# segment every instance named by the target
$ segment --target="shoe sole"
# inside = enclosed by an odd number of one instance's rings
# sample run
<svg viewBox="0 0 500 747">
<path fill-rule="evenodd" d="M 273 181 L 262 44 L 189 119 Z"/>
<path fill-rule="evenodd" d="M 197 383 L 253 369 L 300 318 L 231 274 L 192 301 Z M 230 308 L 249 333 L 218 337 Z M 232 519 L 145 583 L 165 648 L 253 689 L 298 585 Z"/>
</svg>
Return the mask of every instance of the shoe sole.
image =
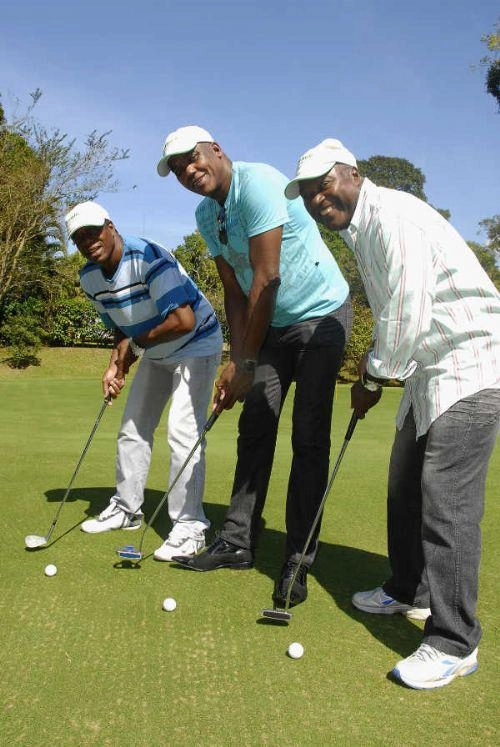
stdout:
<svg viewBox="0 0 500 747">
<path fill-rule="evenodd" d="M 457 677 L 462 677 L 474 673 L 478 667 L 478 662 L 474 662 L 473 664 L 465 666 L 462 670 L 458 670 L 451 675 L 442 679 L 425 683 L 420 682 L 416 682 L 402 676 L 396 666 L 395 668 L 394 668 L 391 673 L 396 679 L 412 689 L 423 689 L 421 690 L 433 689 L 447 685 Z"/>
<path fill-rule="evenodd" d="M 111 531 L 121 530 L 128 531 L 133 531 L 141 528 L 141 523 L 136 526 L 122 527 L 105 529 L 101 530 L 91 530 L 85 529 L 82 525 L 80 528 L 81 531 L 85 533 L 94 534 L 105 533 Z"/>
<path fill-rule="evenodd" d="M 252 568 L 254 564 L 253 561 L 245 561 L 241 563 L 228 565 L 229 564 L 222 564 L 208 568 L 204 568 L 198 567 L 191 565 L 187 562 L 182 561 L 178 555 L 177 558 L 173 561 L 184 567 L 194 571 L 203 572 L 207 572 L 221 569 L 244 570 Z M 187 557 L 186 560 L 190 560 Z"/>
<path fill-rule="evenodd" d="M 286 604 L 286 598 L 283 598 L 272 596 L 273 602 L 276 607 L 285 608 Z M 301 599 L 293 598 L 290 599 L 289 606 L 291 608 L 296 606 L 306 601 L 307 600 L 307 596 Z"/>
<path fill-rule="evenodd" d="M 406 607 L 406 609 L 402 608 L 395 608 L 394 606 L 380 607 L 372 607 L 364 606 L 352 601 L 353 606 L 360 611 L 371 614 L 390 615 L 397 614 L 401 614 L 411 619 L 420 620 L 425 620 L 430 614 L 430 610 L 427 614 L 419 608 Z"/>
<path fill-rule="evenodd" d="M 154 560 L 166 562 L 173 562 L 173 557 L 167 558 L 155 555 L 154 553 L 153 556 Z M 184 555 L 185 556 L 177 556 L 177 555 L 174 557 L 184 557 L 188 560 L 191 558 L 195 557 L 200 553 L 203 548 L 201 548 L 201 549 L 193 553 Z"/>
</svg>

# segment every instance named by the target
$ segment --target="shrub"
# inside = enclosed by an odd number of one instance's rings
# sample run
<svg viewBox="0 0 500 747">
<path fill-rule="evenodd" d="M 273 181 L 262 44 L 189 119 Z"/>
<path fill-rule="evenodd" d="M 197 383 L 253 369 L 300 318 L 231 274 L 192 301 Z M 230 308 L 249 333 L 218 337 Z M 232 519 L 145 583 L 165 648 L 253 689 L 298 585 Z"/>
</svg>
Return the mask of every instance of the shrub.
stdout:
<svg viewBox="0 0 500 747">
<path fill-rule="evenodd" d="M 40 365 L 40 360 L 37 355 L 41 347 L 41 342 L 38 328 L 33 318 L 12 316 L 2 327 L 2 337 L 8 347 L 8 353 L 7 362 L 10 367 L 15 368 L 25 368 L 31 365 Z"/>
<path fill-rule="evenodd" d="M 370 345 L 372 336 L 373 324 L 373 317 L 369 308 L 353 298 L 353 302 L 354 319 L 352 332 L 345 349 L 344 358 L 340 374 L 341 378 L 350 381 L 356 380 L 358 376 L 357 372 L 358 364 Z"/>
<path fill-rule="evenodd" d="M 46 341 L 51 345 L 69 346 L 88 343 L 102 345 L 108 345 L 112 340 L 112 334 L 104 327 L 100 318 L 90 301 L 84 297 L 77 297 L 57 302 L 54 306 L 52 317 L 45 330 Z"/>
</svg>

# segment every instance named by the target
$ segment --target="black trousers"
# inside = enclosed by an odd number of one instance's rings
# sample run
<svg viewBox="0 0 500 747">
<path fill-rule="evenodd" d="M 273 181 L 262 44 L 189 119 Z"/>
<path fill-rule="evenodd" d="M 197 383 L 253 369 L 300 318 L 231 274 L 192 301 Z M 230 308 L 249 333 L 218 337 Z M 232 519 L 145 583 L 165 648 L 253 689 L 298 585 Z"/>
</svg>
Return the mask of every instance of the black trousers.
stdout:
<svg viewBox="0 0 500 747">
<path fill-rule="evenodd" d="M 293 456 L 286 500 L 286 559 L 298 560 L 327 485 L 329 468 L 330 438 L 334 391 L 344 349 L 352 327 L 351 301 L 347 300 L 339 309 L 328 315 L 281 328 L 271 327 L 261 349 L 253 387 L 246 396 L 239 422 L 237 461 L 231 500 L 221 533 L 222 538 L 240 547 L 254 550 L 271 473 L 276 443 L 279 419 L 285 399 L 292 382 L 296 382 L 292 421 L 292 444 Z M 320 521 L 303 562 L 310 567 L 316 554 Z"/>
</svg>

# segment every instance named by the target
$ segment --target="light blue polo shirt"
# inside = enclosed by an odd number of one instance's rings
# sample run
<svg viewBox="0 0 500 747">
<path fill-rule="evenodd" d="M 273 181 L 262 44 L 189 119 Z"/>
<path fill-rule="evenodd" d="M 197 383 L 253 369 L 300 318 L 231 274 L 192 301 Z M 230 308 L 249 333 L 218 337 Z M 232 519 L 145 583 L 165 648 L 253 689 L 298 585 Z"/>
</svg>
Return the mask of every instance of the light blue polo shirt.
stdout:
<svg viewBox="0 0 500 747">
<path fill-rule="evenodd" d="M 281 327 L 331 313 L 341 306 L 348 296 L 349 288 L 334 258 L 322 239 L 316 223 L 307 212 L 301 200 L 287 200 L 283 194 L 289 179 L 270 165 L 257 163 L 233 162 L 231 185 L 224 205 L 226 229 L 228 237 L 227 246 L 219 241 L 219 215 L 222 207 L 213 198 L 204 198 L 196 210 L 197 225 L 212 257 L 221 256 L 233 267 L 237 279 L 244 293 L 248 295 L 254 275 L 249 260 L 249 238 L 283 225 L 280 265 L 281 284 L 278 291 L 272 326 Z"/>
</svg>

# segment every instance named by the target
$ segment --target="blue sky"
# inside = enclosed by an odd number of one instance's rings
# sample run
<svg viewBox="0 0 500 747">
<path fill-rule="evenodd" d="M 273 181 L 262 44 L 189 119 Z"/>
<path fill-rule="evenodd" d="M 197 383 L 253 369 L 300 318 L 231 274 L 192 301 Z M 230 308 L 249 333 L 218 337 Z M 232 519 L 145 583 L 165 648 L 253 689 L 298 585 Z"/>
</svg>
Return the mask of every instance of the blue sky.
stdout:
<svg viewBox="0 0 500 747">
<path fill-rule="evenodd" d="M 44 93 L 38 108 L 39 119 L 82 141 L 90 130 L 110 131 L 113 145 L 130 149 L 130 158 L 116 167 L 121 191 L 98 196 L 121 232 L 146 236 L 174 249 L 195 228 L 194 211 L 199 198 L 180 187 L 173 177 L 159 178 L 155 170 L 167 132 L 186 124 L 198 124 L 208 129 L 232 159 L 268 162 L 292 177 L 299 154 L 326 137 L 338 137 L 359 159 L 379 155 L 405 157 L 425 172 L 428 201 L 452 212 L 452 222 L 467 240 L 485 240 L 478 232 L 480 219 L 500 213 L 500 120 L 495 100 L 484 91 L 484 71 L 470 69 L 487 52 L 479 37 L 492 31 L 499 14 L 498 0 L 421 0 L 418 4 L 395 0 L 319 0 L 185 1 L 156 0 L 70 3 L 59 0 L 20 0 L 3 4 L 0 55 L 0 93 L 8 113 L 14 96 L 27 103 L 29 92 L 40 87 Z"/>
</svg>

